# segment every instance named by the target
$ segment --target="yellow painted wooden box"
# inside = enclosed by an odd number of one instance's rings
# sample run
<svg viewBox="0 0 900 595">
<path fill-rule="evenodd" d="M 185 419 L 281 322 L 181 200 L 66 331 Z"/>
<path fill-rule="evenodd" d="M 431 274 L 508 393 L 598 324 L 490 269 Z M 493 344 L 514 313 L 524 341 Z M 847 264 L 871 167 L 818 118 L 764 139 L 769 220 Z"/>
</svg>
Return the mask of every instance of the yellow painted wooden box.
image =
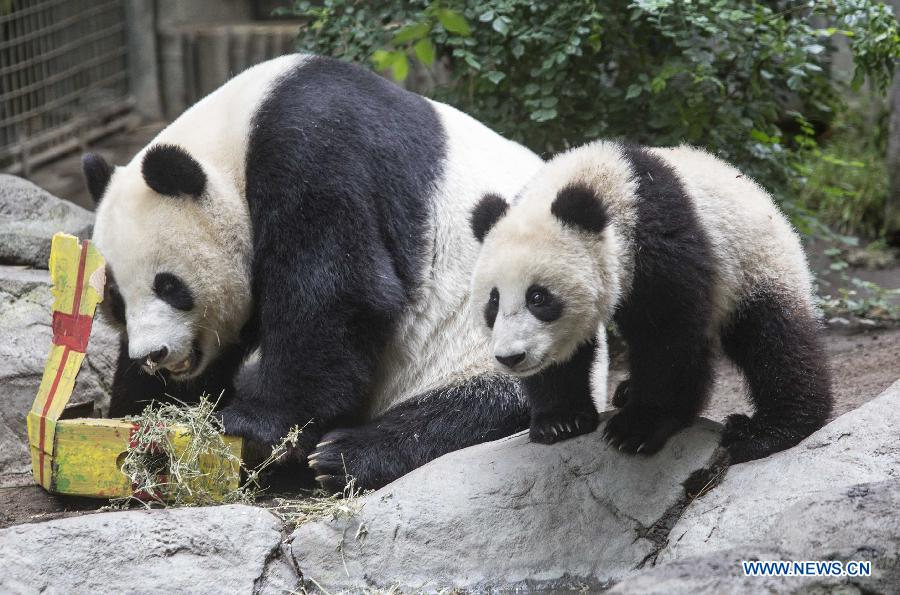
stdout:
<svg viewBox="0 0 900 595">
<path fill-rule="evenodd" d="M 36 482 L 52 493 L 107 498 L 128 497 L 134 493 L 129 480 L 120 470 L 136 425 L 121 419 L 96 419 L 75 417 L 85 409 L 79 405 L 67 407 L 87 346 L 96 305 L 102 300 L 105 280 L 105 264 L 98 250 L 87 240 L 80 244 L 74 236 L 59 233 L 53 237 L 49 267 L 53 289 L 53 341 L 39 390 L 27 420 L 28 433 L 34 478 Z M 227 436 L 225 440 L 235 457 L 227 460 L 214 456 L 201 457 L 201 468 L 211 473 L 223 469 L 230 479 L 219 495 L 237 488 L 240 480 L 239 460 L 243 443 L 240 438 Z M 189 442 L 184 429 L 175 427 L 169 430 L 176 452 Z"/>
</svg>

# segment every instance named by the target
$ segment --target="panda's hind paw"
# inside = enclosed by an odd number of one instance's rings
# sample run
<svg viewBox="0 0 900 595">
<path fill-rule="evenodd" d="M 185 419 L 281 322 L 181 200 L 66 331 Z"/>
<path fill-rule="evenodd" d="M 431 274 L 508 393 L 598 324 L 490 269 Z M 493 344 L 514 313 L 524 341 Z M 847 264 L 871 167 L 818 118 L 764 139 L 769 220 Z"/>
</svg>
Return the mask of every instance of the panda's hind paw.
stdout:
<svg viewBox="0 0 900 595">
<path fill-rule="evenodd" d="M 805 435 L 796 431 L 770 425 L 742 414 L 732 414 L 726 420 L 720 443 L 728 451 L 731 464 L 736 464 L 766 457 L 777 452 L 793 446 L 800 442 Z"/>
<path fill-rule="evenodd" d="M 550 444 L 594 431 L 599 423 L 599 417 L 596 411 L 592 408 L 585 411 L 573 412 L 569 411 L 563 412 L 549 412 L 533 415 L 530 426 L 529 435 L 532 441 L 544 444 Z"/>
</svg>

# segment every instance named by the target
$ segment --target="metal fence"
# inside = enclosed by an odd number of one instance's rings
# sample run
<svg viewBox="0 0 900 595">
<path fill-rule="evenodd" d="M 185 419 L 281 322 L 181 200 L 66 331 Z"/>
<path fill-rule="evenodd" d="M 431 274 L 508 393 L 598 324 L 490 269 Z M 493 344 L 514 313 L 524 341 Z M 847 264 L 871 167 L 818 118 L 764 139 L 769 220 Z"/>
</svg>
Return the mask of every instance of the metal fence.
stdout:
<svg viewBox="0 0 900 595">
<path fill-rule="evenodd" d="M 123 126 L 132 104 L 128 88 L 126 25 L 124 0 L 0 0 L 0 171 L 27 175 L 30 169 L 61 154 L 83 146 L 88 142 Z"/>
</svg>

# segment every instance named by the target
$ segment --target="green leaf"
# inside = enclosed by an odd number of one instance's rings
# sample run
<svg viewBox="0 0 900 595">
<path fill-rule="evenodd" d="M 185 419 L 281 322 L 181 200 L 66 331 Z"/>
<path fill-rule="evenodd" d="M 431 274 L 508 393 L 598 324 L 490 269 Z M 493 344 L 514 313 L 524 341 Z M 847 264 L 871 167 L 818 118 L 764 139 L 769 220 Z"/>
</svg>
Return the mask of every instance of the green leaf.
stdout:
<svg viewBox="0 0 900 595">
<path fill-rule="evenodd" d="M 393 43 L 399 45 L 424 38 L 430 32 L 431 28 L 431 23 L 423 22 L 406 26 L 397 31 L 393 37 Z"/>
<path fill-rule="evenodd" d="M 372 53 L 371 59 L 376 69 L 382 71 L 391 67 L 393 58 L 391 52 L 383 49 L 379 49 Z"/>
<path fill-rule="evenodd" d="M 502 35 L 506 36 L 509 31 L 509 25 L 505 17 L 498 17 L 493 21 L 492 26 L 494 30 Z"/>
<path fill-rule="evenodd" d="M 550 108 L 551 109 L 540 109 L 535 111 L 531 113 L 531 119 L 537 122 L 544 122 L 556 118 L 558 112 L 554 109 Z"/>
<path fill-rule="evenodd" d="M 455 11 L 448 9 L 442 9 L 437 12 L 438 19 L 448 32 L 464 36 L 469 36 L 471 31 L 468 23 L 463 15 Z"/>
<path fill-rule="evenodd" d="M 476 70 L 481 70 L 482 66 L 471 54 L 467 54 L 464 58 L 467 64 Z"/>
<path fill-rule="evenodd" d="M 409 70 L 409 64 L 408 59 L 405 53 L 401 51 L 392 52 L 393 57 L 391 66 L 393 77 L 396 81 L 401 82 L 407 78 Z"/>
<path fill-rule="evenodd" d="M 766 144 L 770 144 L 773 139 L 769 135 L 764 132 L 757 129 L 752 129 L 750 132 L 751 138 L 758 141 Z"/>
<path fill-rule="evenodd" d="M 505 77 L 506 79 L 506 74 L 502 72 L 496 71 L 489 71 L 486 75 L 489 80 L 496 85 L 500 83 Z"/>
<path fill-rule="evenodd" d="M 633 84 L 628 87 L 625 97 L 625 101 L 636 97 L 640 95 L 642 91 L 641 86 Z"/>
<path fill-rule="evenodd" d="M 414 44 L 413 49 L 418 60 L 427 66 L 433 65 L 436 54 L 436 48 L 429 38 L 425 38 L 420 40 Z"/>
</svg>

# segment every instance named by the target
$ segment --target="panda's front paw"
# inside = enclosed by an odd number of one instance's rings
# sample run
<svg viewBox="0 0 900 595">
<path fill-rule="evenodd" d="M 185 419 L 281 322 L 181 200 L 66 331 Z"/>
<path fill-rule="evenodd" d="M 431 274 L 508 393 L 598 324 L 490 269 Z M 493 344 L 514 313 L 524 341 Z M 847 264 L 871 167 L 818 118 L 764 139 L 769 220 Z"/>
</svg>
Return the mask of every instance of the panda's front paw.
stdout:
<svg viewBox="0 0 900 595">
<path fill-rule="evenodd" d="M 658 412 L 631 404 L 627 404 L 608 421 L 604 430 L 604 437 L 610 445 L 624 452 L 648 455 L 658 452 L 672 435 L 684 426 L 683 422 L 673 417 L 662 415 Z"/>
<path fill-rule="evenodd" d="M 595 409 L 591 407 L 582 411 L 559 411 L 533 412 L 529 433 L 531 441 L 544 444 L 550 444 L 594 431 L 599 423 L 599 416 Z"/>
<path fill-rule="evenodd" d="M 314 471 L 315 479 L 323 489 L 331 493 L 344 492 L 352 478 L 354 488 L 370 490 L 382 487 L 403 473 L 396 465 L 396 443 L 387 435 L 373 426 L 363 426 L 355 428 L 345 428 L 333 430 L 324 435 L 321 440 L 306 458 L 310 468 Z"/>
<path fill-rule="evenodd" d="M 229 405 L 217 413 L 221 421 L 226 434 L 242 437 L 250 441 L 269 447 L 279 444 L 290 432 L 295 424 L 291 423 L 291 419 L 285 416 L 267 415 L 259 411 L 251 411 L 238 402 Z M 309 423 L 304 426 L 296 446 L 298 450 L 307 452 L 318 439 L 315 424 Z"/>
</svg>

